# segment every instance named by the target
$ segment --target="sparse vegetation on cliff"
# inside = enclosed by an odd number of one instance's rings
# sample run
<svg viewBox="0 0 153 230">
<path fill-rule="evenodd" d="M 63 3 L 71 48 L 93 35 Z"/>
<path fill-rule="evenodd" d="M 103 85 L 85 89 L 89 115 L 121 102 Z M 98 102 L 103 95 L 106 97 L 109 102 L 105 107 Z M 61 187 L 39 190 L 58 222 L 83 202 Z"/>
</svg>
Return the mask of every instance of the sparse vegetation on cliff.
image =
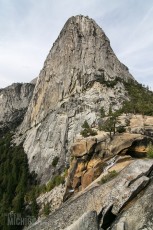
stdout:
<svg viewBox="0 0 153 230">
<path fill-rule="evenodd" d="M 57 186 L 61 185 L 59 184 L 64 184 L 65 180 L 65 173 L 64 171 L 64 175 L 58 175 L 54 176 L 51 180 L 49 180 L 47 184 L 37 185 L 33 186 L 31 190 L 26 194 L 26 199 L 29 203 L 30 202 L 32 201 L 33 193 L 34 193 L 36 198 L 40 196 L 42 194 L 50 191 Z"/>
<path fill-rule="evenodd" d="M 105 111 L 103 107 L 101 107 L 100 112 L 101 119 L 102 118 L 106 117 L 105 116 Z"/>
<path fill-rule="evenodd" d="M 59 157 L 57 156 L 55 157 L 54 158 L 52 162 L 52 166 L 55 167 L 56 167 L 57 163 L 58 165 Z"/>
<path fill-rule="evenodd" d="M 83 130 L 79 133 L 84 137 L 93 136 L 97 135 L 97 131 L 93 130 L 89 125 L 87 121 L 85 120 L 84 124 L 82 126 Z"/>
<path fill-rule="evenodd" d="M 96 81 L 99 82 L 99 83 L 104 85 L 108 87 L 109 88 L 113 88 L 117 83 L 121 81 L 121 78 L 119 77 L 114 78 L 116 79 L 110 80 L 105 80 L 104 76 L 102 75 L 103 76 L 100 75 L 95 76 L 97 77 Z"/>
<path fill-rule="evenodd" d="M 116 130 L 118 133 L 122 133 L 126 131 L 125 127 L 123 126 L 118 126 Z"/>
<path fill-rule="evenodd" d="M 104 131 L 109 132 L 110 139 L 111 137 L 112 139 L 112 134 L 115 134 L 117 130 L 116 125 L 118 122 L 118 118 L 120 114 L 121 116 L 122 111 L 120 109 L 114 112 L 112 112 L 112 108 L 110 106 L 108 116 L 106 120 L 103 120 L 103 119 L 99 121 L 99 130 L 103 130 Z M 122 130 L 123 132 L 123 129 Z"/>
<path fill-rule="evenodd" d="M 114 170 L 109 172 L 108 173 L 108 174 L 102 177 L 101 182 L 100 180 L 100 184 L 102 184 L 106 183 L 111 180 L 119 174 Z"/>
<path fill-rule="evenodd" d="M 54 177 L 53 176 L 52 180 L 49 181 L 46 186 L 46 191 L 49 192 L 50 191 L 55 187 L 59 185 L 64 183 L 65 179 L 64 176 L 59 175 Z"/>
<path fill-rule="evenodd" d="M 149 88 L 142 85 L 137 82 L 130 80 L 132 81 L 124 82 L 123 81 L 126 90 L 130 99 L 130 100 L 125 102 L 122 109 L 122 112 L 129 113 L 135 113 L 133 114 L 139 113 L 139 114 L 152 116 L 153 114 L 153 92 L 149 90 Z"/>
<path fill-rule="evenodd" d="M 47 201 L 46 205 L 45 203 L 43 209 L 43 214 L 46 216 L 48 216 L 50 212 L 50 205 Z"/>
<path fill-rule="evenodd" d="M 153 158 L 153 146 L 151 142 L 148 146 L 147 153 L 147 157 L 149 158 Z"/>
</svg>

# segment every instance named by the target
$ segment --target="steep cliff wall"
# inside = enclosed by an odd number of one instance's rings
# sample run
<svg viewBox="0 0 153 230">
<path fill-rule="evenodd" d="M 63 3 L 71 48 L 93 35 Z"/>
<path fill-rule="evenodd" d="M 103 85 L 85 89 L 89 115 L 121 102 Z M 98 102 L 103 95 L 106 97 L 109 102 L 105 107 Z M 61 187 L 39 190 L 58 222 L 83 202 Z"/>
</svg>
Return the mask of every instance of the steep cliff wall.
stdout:
<svg viewBox="0 0 153 230">
<path fill-rule="evenodd" d="M 0 129 L 1 133 L 9 129 L 15 128 L 23 119 L 25 113 L 29 104 L 33 94 L 34 86 L 33 84 L 27 84 L 15 83 L 10 86 L 3 89 L 0 89 Z"/>
<path fill-rule="evenodd" d="M 99 114 L 99 109 L 104 106 L 105 112 L 109 110 L 110 105 L 115 109 L 119 108 L 124 100 L 127 99 L 126 91 L 122 82 L 133 78 L 126 67 L 118 60 L 111 47 L 108 38 L 100 27 L 90 18 L 82 16 L 78 16 L 69 18 L 48 55 L 38 78 L 33 97 L 23 122 L 20 129 L 21 134 L 27 131 L 25 137 L 24 148 L 27 153 L 31 170 L 35 170 L 43 180 L 47 180 L 54 173 L 63 167 L 65 167 L 65 163 L 68 159 L 69 155 L 68 153 L 69 147 L 77 133 L 79 133 L 85 119 L 91 124 L 96 121 Z M 52 162 L 55 156 L 59 156 L 59 161 L 56 170 L 52 167 Z"/>
</svg>

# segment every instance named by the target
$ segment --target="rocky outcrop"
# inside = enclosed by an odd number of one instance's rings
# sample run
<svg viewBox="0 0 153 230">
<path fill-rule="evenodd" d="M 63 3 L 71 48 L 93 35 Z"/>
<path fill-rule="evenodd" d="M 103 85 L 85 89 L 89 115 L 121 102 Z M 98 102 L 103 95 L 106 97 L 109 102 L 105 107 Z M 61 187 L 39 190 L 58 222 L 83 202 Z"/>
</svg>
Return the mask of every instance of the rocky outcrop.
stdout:
<svg viewBox="0 0 153 230">
<path fill-rule="evenodd" d="M 79 140 L 76 142 L 72 144 L 71 149 L 72 157 L 81 157 L 87 154 L 89 154 L 93 152 L 94 148 L 95 145 L 97 141 L 96 142 L 96 138 L 91 138 L 90 136 L 90 138 Z"/>
<path fill-rule="evenodd" d="M 119 61 L 110 46 L 110 42 L 102 29 L 90 18 L 82 16 L 78 16 L 69 18 L 48 55 L 43 68 L 38 78 L 33 97 L 19 132 L 24 134 L 26 130 L 24 148 L 29 160 L 30 170 L 36 172 L 43 182 L 49 179 L 52 175 L 54 171 L 50 164 L 56 155 L 60 158 L 56 169 L 56 173 L 60 169 L 64 168 L 69 159 L 69 149 L 75 137 L 81 130 L 81 126 L 87 119 L 90 125 L 96 121 L 99 114 L 99 110 L 102 106 L 107 113 L 111 104 L 113 109 L 121 107 L 123 101 L 128 98 L 122 81 L 126 81 L 133 78 L 126 67 Z M 22 141 L 20 139 L 15 142 Z"/>
<path fill-rule="evenodd" d="M 36 85 L 38 77 L 37 79 L 37 77 L 33 79 L 30 83 Z"/>
<path fill-rule="evenodd" d="M 71 161 L 68 176 L 65 195 L 64 196 L 64 201 L 69 198 L 72 194 L 82 190 L 88 186 L 91 183 L 101 174 L 103 170 L 106 165 L 104 159 L 103 160 L 103 155 L 105 151 L 106 143 L 108 142 L 109 138 L 107 134 L 103 132 L 102 133 L 102 134 L 97 135 L 94 137 L 89 137 L 85 138 L 81 137 L 77 139 L 76 140 L 72 145 L 70 149 L 71 153 L 71 157 L 73 160 Z"/>
<path fill-rule="evenodd" d="M 39 216 L 43 215 L 42 214 L 43 208 L 44 208 L 44 204 L 48 203 L 50 206 L 50 212 L 53 212 L 59 208 L 63 201 L 63 197 L 65 190 L 65 186 L 61 184 L 62 185 L 57 186 L 50 191 L 40 195 L 37 199 L 37 203 L 39 206 Z"/>
<path fill-rule="evenodd" d="M 0 126 L 1 134 L 5 131 L 15 128 L 20 124 L 23 119 L 25 113 L 29 104 L 33 94 L 34 86 L 33 84 L 27 84 L 15 83 L 3 89 L 0 89 Z"/>
<path fill-rule="evenodd" d="M 75 197 L 69 200 L 58 210 L 45 219 L 40 222 L 36 223 L 32 226 L 28 228 L 32 230 L 37 229 L 46 229 L 50 228 L 52 230 L 56 229 L 56 230 L 60 229 L 61 230 L 66 228 L 76 221 L 87 212 L 96 211 L 98 216 L 98 223 L 103 229 L 107 229 L 120 213 L 125 209 L 126 205 L 130 202 L 135 202 L 135 198 L 139 193 L 141 197 L 141 191 L 148 186 L 150 179 L 150 176 L 153 169 L 153 160 L 146 159 L 142 160 L 136 160 L 131 163 L 126 167 L 113 179 L 102 185 L 99 178 L 99 183 L 95 182 L 91 188 L 82 192 Z M 145 211 L 146 204 L 144 208 L 141 204 L 140 208 L 142 208 L 141 213 Z M 139 218 L 139 212 L 135 212 L 135 218 Z M 149 194 L 149 198 L 146 202 L 149 201 L 150 203 L 151 196 Z M 130 218 L 128 220 L 126 224 L 130 223 Z M 148 194 L 150 193 L 151 189 L 149 187 Z M 138 227 L 140 223 L 136 223 Z M 149 207 L 152 205 L 148 203 Z M 131 213 L 127 215 L 132 215 L 132 211 Z M 138 229 L 137 227 L 132 229 Z M 149 215 L 148 213 L 148 218 L 150 218 Z"/>
<path fill-rule="evenodd" d="M 78 218 L 80 219 L 78 220 L 73 224 L 64 230 L 99 230 L 98 223 L 97 213 L 93 211 L 91 212 L 85 213 L 82 217 Z"/>
<path fill-rule="evenodd" d="M 153 137 L 153 117 L 149 116 L 135 115 L 134 114 L 131 118 L 130 123 L 130 132 L 135 133 L 141 133 L 146 135 L 151 136 Z"/>
<path fill-rule="evenodd" d="M 151 183 L 141 196 L 136 198 L 137 199 L 130 203 L 129 206 L 130 207 L 125 208 L 119 216 L 115 222 L 111 227 L 110 229 L 113 230 L 125 230 L 123 229 L 131 230 L 135 229 L 136 230 L 140 230 L 153 229 L 153 198 L 152 194 L 153 188 L 153 179 L 151 179 Z"/>
<path fill-rule="evenodd" d="M 146 156 L 148 144 L 153 141 L 152 138 L 144 135 L 139 134 L 127 133 L 122 133 L 124 134 L 119 134 L 115 135 L 113 139 L 109 144 L 107 151 L 107 154 L 117 155 L 124 155 L 126 154 L 131 155 L 134 157 L 141 157 L 139 158 Z"/>
<path fill-rule="evenodd" d="M 95 137 L 79 138 L 74 142 L 71 148 L 71 156 L 73 159 L 70 164 L 68 176 L 64 198 L 64 202 L 66 200 L 77 192 L 83 190 L 97 178 L 101 175 L 101 173 L 106 171 L 113 166 L 113 170 L 117 171 L 123 166 L 125 167 L 128 162 L 135 158 L 141 158 L 147 156 L 147 151 L 149 143 L 153 143 L 153 140 L 149 137 L 139 134 L 127 133 L 117 134 L 113 136 L 113 139 L 110 139 L 108 135 L 103 132 L 99 133 Z"/>
</svg>

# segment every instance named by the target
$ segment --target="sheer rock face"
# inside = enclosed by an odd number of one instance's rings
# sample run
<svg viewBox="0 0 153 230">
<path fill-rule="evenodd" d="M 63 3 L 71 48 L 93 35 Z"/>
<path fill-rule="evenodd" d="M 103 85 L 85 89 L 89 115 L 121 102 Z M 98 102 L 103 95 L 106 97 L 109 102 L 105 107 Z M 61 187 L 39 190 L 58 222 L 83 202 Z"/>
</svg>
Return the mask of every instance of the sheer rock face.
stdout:
<svg viewBox="0 0 153 230">
<path fill-rule="evenodd" d="M 21 122 L 29 104 L 33 94 L 34 86 L 33 84 L 27 84 L 15 83 L 10 86 L 3 89 L 0 89 L 0 130 L 8 129 L 13 127 L 13 128 L 17 126 L 19 121 L 20 122 Z"/>
<path fill-rule="evenodd" d="M 103 106 L 107 112 L 111 104 L 114 110 L 119 108 L 125 98 L 127 98 L 124 85 L 121 81 L 117 81 L 112 88 L 108 86 L 104 83 L 112 81 L 116 78 L 124 80 L 133 79 L 127 68 L 118 60 L 110 46 L 110 42 L 102 30 L 93 20 L 83 16 L 78 16 L 69 18 L 48 55 L 43 68 L 38 78 L 33 97 L 22 125 L 19 131 L 23 133 L 28 130 L 24 144 L 25 150 L 28 156 L 31 170 L 35 170 L 42 179 L 46 180 L 56 170 L 51 167 L 52 160 L 55 156 L 59 156 L 60 160 L 56 169 L 63 167 L 69 155 L 67 154 L 69 147 L 77 133 L 79 133 L 84 120 L 88 120 L 89 124 L 95 123 L 99 109 Z"/>
</svg>

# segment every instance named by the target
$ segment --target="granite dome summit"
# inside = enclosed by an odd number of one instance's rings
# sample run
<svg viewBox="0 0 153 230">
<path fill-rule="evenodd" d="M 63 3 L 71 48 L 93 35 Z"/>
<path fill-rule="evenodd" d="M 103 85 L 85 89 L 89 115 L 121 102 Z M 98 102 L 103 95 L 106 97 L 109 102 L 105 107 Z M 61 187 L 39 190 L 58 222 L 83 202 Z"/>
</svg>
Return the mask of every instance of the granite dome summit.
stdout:
<svg viewBox="0 0 153 230">
<path fill-rule="evenodd" d="M 96 121 L 97 113 L 99 108 L 103 106 L 107 112 L 113 99 L 113 108 L 118 109 L 126 98 L 124 86 L 122 81 L 117 81 L 114 88 L 112 89 L 100 83 L 116 81 L 114 79 L 119 79 L 126 81 L 133 78 L 129 72 L 127 67 L 122 64 L 117 58 L 110 46 L 109 40 L 101 28 L 90 18 L 79 15 L 68 19 L 61 32 L 50 51 L 44 63 L 44 66 L 40 73 L 33 95 L 31 102 L 20 129 L 22 133 L 28 130 L 25 137 L 24 147 L 28 157 L 31 169 L 36 171 L 41 178 L 40 171 L 44 178 L 46 174 L 41 172 L 45 171 L 48 172 L 50 163 L 55 156 L 60 157 L 59 168 L 69 158 L 69 147 L 76 135 L 80 132 L 81 126 L 86 118 L 90 124 Z"/>
<path fill-rule="evenodd" d="M 53 107 L 62 99 L 75 93 L 80 93 L 88 87 L 89 83 L 93 82 L 97 80 L 112 80 L 118 77 L 126 81 L 128 79 L 134 79 L 129 72 L 127 67 L 122 64 L 117 58 L 110 46 L 109 40 L 103 31 L 95 22 L 95 21 L 87 17 L 82 16 L 78 16 L 69 18 L 64 26 L 59 36 L 53 45 L 45 61 L 43 69 L 40 73 L 35 92 L 35 96 L 38 92 L 41 85 L 42 92 L 44 89 L 45 95 L 50 96 L 45 98 L 45 104 L 43 98 L 37 102 L 36 95 L 33 105 L 37 104 L 37 110 L 41 110 L 42 105 L 46 113 L 42 115 L 40 112 L 35 113 L 34 108 L 31 114 L 31 124 L 34 120 L 37 124 L 48 112 L 47 104 L 50 103 L 49 110 Z M 52 85 L 52 89 L 49 87 L 50 81 Z M 58 95 L 54 97 L 49 97 L 54 95 Z M 46 85 L 45 82 L 49 82 Z"/>
</svg>

